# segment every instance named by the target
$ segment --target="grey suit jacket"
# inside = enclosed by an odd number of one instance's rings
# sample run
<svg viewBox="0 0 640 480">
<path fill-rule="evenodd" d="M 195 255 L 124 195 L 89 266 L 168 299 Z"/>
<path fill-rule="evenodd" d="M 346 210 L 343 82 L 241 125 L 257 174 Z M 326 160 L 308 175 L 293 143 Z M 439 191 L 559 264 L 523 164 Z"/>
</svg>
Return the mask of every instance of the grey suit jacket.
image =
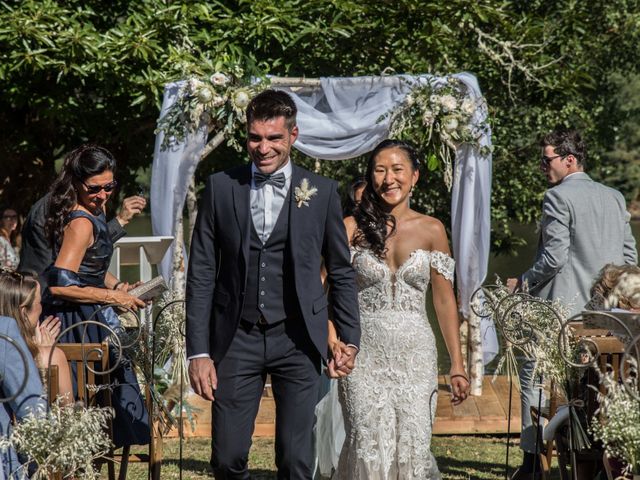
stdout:
<svg viewBox="0 0 640 480">
<path fill-rule="evenodd" d="M 43 389 L 34 360 L 20 332 L 16 321 L 12 318 L 0 316 L 0 334 L 13 339 L 16 344 L 10 344 L 5 338 L 0 338 L 0 398 L 10 400 L 0 405 L 0 435 L 9 436 L 11 432 L 11 419 L 14 414 L 18 421 L 30 413 L 41 414 L 46 410 L 46 404 L 43 398 Z M 0 459 L 2 463 L 2 469 L 6 478 L 20 466 L 15 451 L 9 450 L 0 453 Z M 25 377 L 27 380 L 24 388 L 20 388 Z M 24 353 L 22 357 L 19 352 L 18 348 Z M 25 359 L 27 368 L 25 371 Z"/>
<path fill-rule="evenodd" d="M 614 189 L 593 181 L 586 173 L 579 172 L 566 177 L 561 183 L 547 191 L 543 202 L 540 239 L 534 264 L 520 279 L 527 283 L 531 294 L 548 300 L 559 299 L 570 305 L 570 315 L 580 312 L 589 299 L 591 287 L 601 269 L 608 263 L 620 264 L 637 264 L 636 244 L 629 225 L 630 215 L 626 209 L 626 203 L 621 193 Z"/>
</svg>

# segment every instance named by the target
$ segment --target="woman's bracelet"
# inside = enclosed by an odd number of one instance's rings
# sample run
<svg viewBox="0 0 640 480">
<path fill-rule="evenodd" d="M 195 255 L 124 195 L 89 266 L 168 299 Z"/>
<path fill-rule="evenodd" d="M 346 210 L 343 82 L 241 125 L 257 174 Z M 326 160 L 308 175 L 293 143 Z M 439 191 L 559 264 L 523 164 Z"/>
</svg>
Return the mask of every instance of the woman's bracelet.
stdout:
<svg viewBox="0 0 640 480">
<path fill-rule="evenodd" d="M 115 290 L 123 283 L 122 281 L 118 281 L 113 287 L 112 289 Z"/>
<path fill-rule="evenodd" d="M 464 378 L 467 383 L 469 383 L 469 381 L 467 377 L 465 375 L 461 374 L 453 374 L 455 375 L 451 375 L 450 378 L 451 379 L 458 377 Z"/>
</svg>

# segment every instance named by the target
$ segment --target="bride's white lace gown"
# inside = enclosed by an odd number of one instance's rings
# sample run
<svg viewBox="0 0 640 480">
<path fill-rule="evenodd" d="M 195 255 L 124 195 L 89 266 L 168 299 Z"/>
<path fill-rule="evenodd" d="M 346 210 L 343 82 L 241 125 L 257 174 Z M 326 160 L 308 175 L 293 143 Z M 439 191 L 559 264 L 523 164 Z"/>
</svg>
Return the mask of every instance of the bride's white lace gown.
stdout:
<svg viewBox="0 0 640 480">
<path fill-rule="evenodd" d="M 425 309 L 425 294 L 430 282 L 431 267 L 453 282 L 454 260 L 443 252 L 417 250 L 394 272 L 369 250 L 357 249 L 353 253 L 353 265 L 357 274 L 362 335 L 360 349 L 355 368 L 349 376 L 339 382 L 339 393 L 345 419 L 346 438 L 341 453 L 335 478 L 342 480 L 384 480 L 437 479 L 441 478 L 430 448 L 433 421 L 435 417 L 437 390 L 437 354 L 435 340 Z"/>
</svg>

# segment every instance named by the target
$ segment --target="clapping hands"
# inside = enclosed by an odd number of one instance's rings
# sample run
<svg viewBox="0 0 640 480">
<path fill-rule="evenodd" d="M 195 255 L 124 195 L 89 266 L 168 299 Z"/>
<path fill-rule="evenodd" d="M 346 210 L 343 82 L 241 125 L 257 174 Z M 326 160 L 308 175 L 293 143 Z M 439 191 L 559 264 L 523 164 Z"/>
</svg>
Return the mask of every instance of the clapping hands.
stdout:
<svg viewBox="0 0 640 480">
<path fill-rule="evenodd" d="M 49 348 L 54 345 L 61 330 L 60 318 L 49 315 L 40 324 L 35 327 L 35 341 L 38 347 L 43 348 Z"/>
<path fill-rule="evenodd" d="M 331 357 L 328 362 L 326 374 L 331 378 L 339 378 L 346 377 L 353 369 L 355 365 L 355 359 L 358 351 L 355 347 L 347 345 L 339 340 L 330 344 L 329 348 Z"/>
</svg>

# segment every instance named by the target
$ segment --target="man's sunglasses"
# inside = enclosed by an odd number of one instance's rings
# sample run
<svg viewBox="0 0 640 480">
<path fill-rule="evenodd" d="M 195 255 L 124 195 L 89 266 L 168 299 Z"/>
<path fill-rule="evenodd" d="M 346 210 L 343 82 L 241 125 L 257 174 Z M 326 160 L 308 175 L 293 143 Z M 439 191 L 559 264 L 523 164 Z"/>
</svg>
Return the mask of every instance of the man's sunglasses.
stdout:
<svg viewBox="0 0 640 480">
<path fill-rule="evenodd" d="M 88 185 L 82 181 L 82 183 L 86 189 L 88 194 L 92 195 L 97 194 L 103 190 L 107 193 L 112 192 L 117 186 L 117 181 L 113 179 L 113 181 L 104 185 Z"/>
<path fill-rule="evenodd" d="M 540 160 L 541 165 L 545 167 L 549 167 L 552 161 L 556 159 L 557 158 L 563 158 L 567 156 L 565 155 L 557 155 L 550 157 L 543 155 Z"/>
</svg>

